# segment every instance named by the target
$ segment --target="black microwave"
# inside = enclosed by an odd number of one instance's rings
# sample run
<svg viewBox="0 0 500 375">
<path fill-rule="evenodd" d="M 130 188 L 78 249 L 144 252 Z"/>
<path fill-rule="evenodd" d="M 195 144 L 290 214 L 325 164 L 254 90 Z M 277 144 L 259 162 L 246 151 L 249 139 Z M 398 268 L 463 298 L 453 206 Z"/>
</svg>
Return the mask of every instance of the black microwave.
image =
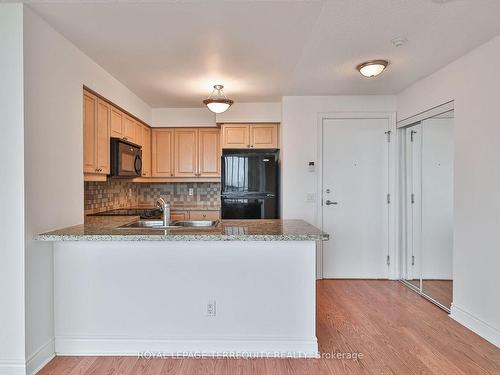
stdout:
<svg viewBox="0 0 500 375">
<path fill-rule="evenodd" d="M 111 138 L 111 148 L 110 146 L 111 153 L 110 157 L 111 165 L 111 177 L 129 178 L 140 177 L 142 173 L 142 155 L 141 146 L 132 143 L 119 138 Z"/>
</svg>

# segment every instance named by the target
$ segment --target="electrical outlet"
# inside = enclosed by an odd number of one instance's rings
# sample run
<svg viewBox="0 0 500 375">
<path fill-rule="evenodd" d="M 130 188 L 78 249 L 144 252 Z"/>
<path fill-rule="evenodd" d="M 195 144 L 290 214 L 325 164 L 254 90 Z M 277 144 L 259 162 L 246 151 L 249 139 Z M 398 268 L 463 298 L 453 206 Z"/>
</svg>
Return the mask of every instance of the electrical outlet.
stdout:
<svg viewBox="0 0 500 375">
<path fill-rule="evenodd" d="M 216 300 L 210 300 L 207 302 L 206 311 L 206 316 L 216 316 Z"/>
<path fill-rule="evenodd" d="M 188 194 L 189 196 L 193 196 L 194 194 L 194 189 L 193 188 L 189 188 L 188 190 Z"/>
</svg>

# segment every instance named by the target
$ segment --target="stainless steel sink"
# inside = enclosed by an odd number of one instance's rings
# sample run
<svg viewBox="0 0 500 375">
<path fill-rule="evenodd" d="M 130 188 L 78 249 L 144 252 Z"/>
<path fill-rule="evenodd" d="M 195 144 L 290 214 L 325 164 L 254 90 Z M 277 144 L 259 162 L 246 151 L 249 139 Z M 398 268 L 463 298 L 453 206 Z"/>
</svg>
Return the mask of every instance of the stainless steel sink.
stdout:
<svg viewBox="0 0 500 375">
<path fill-rule="evenodd" d="M 172 225 L 183 227 L 216 227 L 219 222 L 219 220 L 212 221 L 198 220 L 195 220 L 191 221 L 176 221 L 172 222 Z"/>
<path fill-rule="evenodd" d="M 171 222 L 169 226 L 164 226 L 162 220 L 141 220 L 120 226 L 119 228 L 130 229 L 161 229 L 159 230 L 168 229 L 177 229 L 185 227 L 193 227 L 197 228 L 210 227 L 215 227 L 219 222 L 218 220 L 214 221 L 204 221 L 200 220 L 190 221 L 175 221 Z"/>
<path fill-rule="evenodd" d="M 120 226 L 119 228 L 134 229 L 171 229 L 180 228 L 182 227 L 177 225 L 177 226 L 172 224 L 168 226 L 164 226 L 162 221 L 160 220 L 141 220 Z"/>
</svg>

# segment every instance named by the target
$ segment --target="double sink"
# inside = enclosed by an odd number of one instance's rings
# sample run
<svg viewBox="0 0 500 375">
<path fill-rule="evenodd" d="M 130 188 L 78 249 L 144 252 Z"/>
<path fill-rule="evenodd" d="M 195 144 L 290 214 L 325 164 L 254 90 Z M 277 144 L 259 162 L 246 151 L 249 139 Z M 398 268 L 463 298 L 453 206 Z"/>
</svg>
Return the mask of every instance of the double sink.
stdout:
<svg viewBox="0 0 500 375">
<path fill-rule="evenodd" d="M 119 228 L 130 229 L 157 229 L 161 230 L 168 229 L 191 228 L 215 228 L 219 224 L 219 220 L 211 221 L 200 220 L 184 221 L 173 221 L 167 226 L 163 226 L 163 221 L 159 220 L 140 220 L 131 223 L 120 226 Z"/>
</svg>

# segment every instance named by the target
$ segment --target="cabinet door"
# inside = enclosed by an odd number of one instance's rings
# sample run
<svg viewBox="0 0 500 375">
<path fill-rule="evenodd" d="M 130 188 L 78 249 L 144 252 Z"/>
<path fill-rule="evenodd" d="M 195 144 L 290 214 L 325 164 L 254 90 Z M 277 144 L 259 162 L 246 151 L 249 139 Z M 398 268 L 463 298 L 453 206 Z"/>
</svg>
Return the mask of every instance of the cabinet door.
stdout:
<svg viewBox="0 0 500 375">
<path fill-rule="evenodd" d="M 141 122 L 135 121 L 134 124 L 134 135 L 133 140 L 134 138 L 134 143 L 139 144 L 137 145 L 143 146 L 143 131 L 142 133 L 143 126 Z"/>
<path fill-rule="evenodd" d="M 231 124 L 222 126 L 223 136 L 223 148 L 231 148 L 236 149 L 243 148 L 247 148 L 250 146 L 249 133 L 249 125 L 243 124 Z"/>
<path fill-rule="evenodd" d="M 96 135 L 97 143 L 96 147 L 97 157 L 97 172 L 103 174 L 110 174 L 110 115 L 111 109 L 108 103 L 98 98 L 97 107 L 97 118 L 96 129 L 97 137 Z"/>
<path fill-rule="evenodd" d="M 173 221 L 183 221 L 187 219 L 187 212 L 181 211 L 172 211 L 171 213 L 170 220 Z"/>
<path fill-rule="evenodd" d="M 111 109 L 111 116 L 110 123 L 111 133 L 111 137 L 120 138 L 124 137 L 123 132 L 123 115 L 121 111 L 116 108 L 112 106 Z"/>
<path fill-rule="evenodd" d="M 151 129 L 144 125 L 141 127 L 142 135 L 142 163 L 143 161 L 142 176 L 145 177 L 151 177 Z"/>
<path fill-rule="evenodd" d="M 96 139 L 97 136 L 96 131 L 96 127 L 97 101 L 97 97 L 89 93 L 85 92 L 83 94 L 83 147 L 84 151 L 83 160 L 83 171 L 87 173 L 97 173 L 97 162 Z"/>
<path fill-rule="evenodd" d="M 278 148 L 278 128 L 276 124 L 261 124 L 257 125 L 250 125 L 250 147 L 260 149 L 271 149 Z"/>
<path fill-rule="evenodd" d="M 136 134 L 135 129 L 135 121 L 130 117 L 124 114 L 123 119 L 123 136 L 125 140 L 135 143 L 135 138 Z"/>
<path fill-rule="evenodd" d="M 174 165 L 175 163 L 174 173 L 176 177 L 196 177 L 198 174 L 198 168 L 197 151 L 198 129 L 175 129 L 175 150 Z"/>
<path fill-rule="evenodd" d="M 220 138 L 220 133 L 219 129 L 199 129 L 198 138 L 198 149 L 199 153 L 198 160 L 198 176 L 209 177 L 220 177 L 221 173 L 220 168 L 221 159 Z"/>
<path fill-rule="evenodd" d="M 174 131 L 170 129 L 152 129 L 152 177 L 173 177 L 174 175 L 173 167 L 174 143 Z"/>
<path fill-rule="evenodd" d="M 190 211 L 189 216 L 190 220 L 219 220 L 220 216 L 219 211 L 206 210 L 204 211 Z"/>
</svg>

